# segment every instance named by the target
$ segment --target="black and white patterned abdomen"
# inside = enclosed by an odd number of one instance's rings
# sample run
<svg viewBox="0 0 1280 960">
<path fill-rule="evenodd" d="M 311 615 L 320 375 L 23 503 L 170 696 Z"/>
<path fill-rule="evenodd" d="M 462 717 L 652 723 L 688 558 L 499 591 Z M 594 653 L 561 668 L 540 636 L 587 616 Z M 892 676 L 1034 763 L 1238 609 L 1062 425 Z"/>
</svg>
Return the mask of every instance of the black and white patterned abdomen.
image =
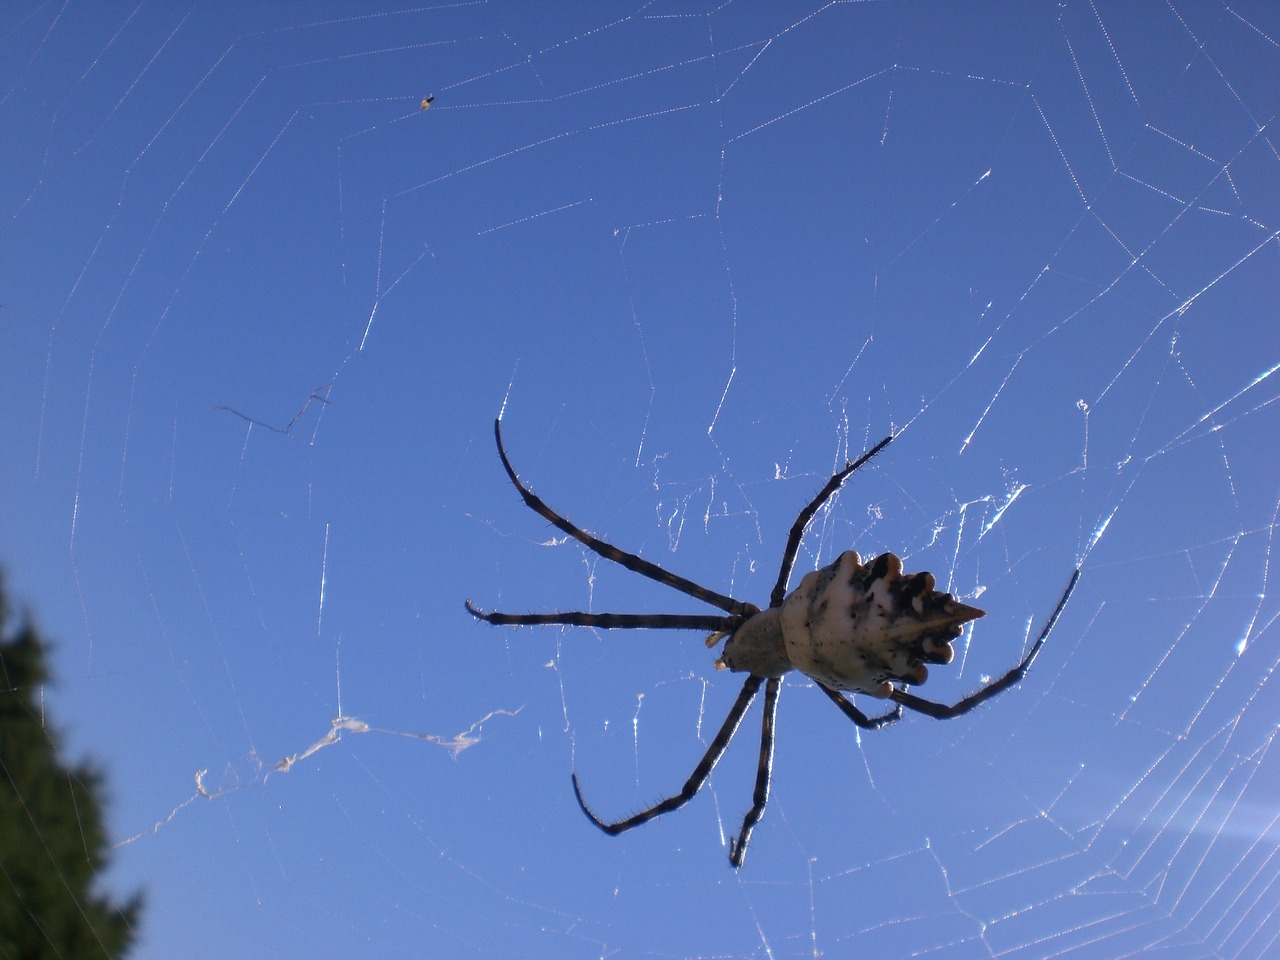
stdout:
<svg viewBox="0 0 1280 960">
<path fill-rule="evenodd" d="M 903 575 L 902 561 L 892 553 L 882 554 L 864 565 L 856 551 L 843 552 L 832 564 L 807 574 L 781 607 L 781 626 L 788 660 L 793 667 L 833 689 L 859 692 L 882 698 L 890 696 L 893 682 L 919 685 L 928 678 L 926 663 L 948 664 L 955 654 L 950 642 L 960 635 L 962 623 L 984 616 L 984 611 L 955 600 L 952 595 L 935 590 L 935 578 L 928 572 Z"/>
</svg>

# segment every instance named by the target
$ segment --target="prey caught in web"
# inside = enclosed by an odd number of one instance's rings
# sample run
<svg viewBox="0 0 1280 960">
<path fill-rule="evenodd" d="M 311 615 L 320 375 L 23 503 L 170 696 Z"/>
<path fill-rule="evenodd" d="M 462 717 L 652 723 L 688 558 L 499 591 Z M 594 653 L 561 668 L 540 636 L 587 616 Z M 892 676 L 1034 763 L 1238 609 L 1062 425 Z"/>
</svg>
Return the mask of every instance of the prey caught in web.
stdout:
<svg viewBox="0 0 1280 960">
<path fill-rule="evenodd" d="M 592 536 L 550 508 L 521 482 L 504 449 L 500 420 L 495 420 L 495 437 L 501 462 L 526 505 L 601 557 L 725 611 L 726 615 L 593 613 L 576 611 L 523 614 L 485 612 L 466 600 L 466 608 L 474 617 L 496 625 L 564 625 L 616 629 L 678 629 L 711 631 L 708 647 L 726 640 L 715 667 L 749 674 L 724 722 L 680 791 L 623 820 L 604 821 L 586 805 L 576 773 L 571 777 L 577 801 L 588 819 L 607 834 L 616 835 L 683 806 L 698 793 L 729 745 L 762 684 L 765 691 L 759 758 L 752 804 L 728 853 L 733 867 L 742 866 L 751 834 L 763 815 L 769 796 L 777 700 L 783 676 L 793 669 L 804 673 L 857 726 L 871 731 L 901 719 L 903 707 L 941 720 L 959 717 L 1023 679 L 1070 598 L 1081 573 L 1077 567 L 1044 627 L 1019 664 L 952 705 L 931 701 L 907 692 L 928 680 L 927 664 L 949 664 L 955 655 L 951 642 L 961 634 L 963 624 L 986 613 L 935 589 L 935 578 L 928 572 L 904 573 L 901 559 L 887 552 L 864 564 L 854 550 L 845 551 L 833 563 L 805 575 L 792 593 L 785 593 L 803 536 L 813 517 L 850 476 L 890 444 L 891 435 L 836 472 L 798 516 L 790 531 L 777 580 L 765 609 L 716 592 Z M 845 692 L 893 701 L 894 710 L 870 718 L 845 697 Z"/>
</svg>

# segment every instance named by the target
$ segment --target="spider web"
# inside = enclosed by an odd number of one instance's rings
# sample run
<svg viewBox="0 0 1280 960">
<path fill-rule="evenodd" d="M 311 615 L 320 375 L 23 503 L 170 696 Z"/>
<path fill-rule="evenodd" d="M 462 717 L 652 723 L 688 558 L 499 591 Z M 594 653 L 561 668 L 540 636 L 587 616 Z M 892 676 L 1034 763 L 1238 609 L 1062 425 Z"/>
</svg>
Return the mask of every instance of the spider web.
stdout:
<svg viewBox="0 0 1280 960">
<path fill-rule="evenodd" d="M 228 935 L 266 955 L 1261 958 L 1280 934 L 1277 612 L 1270 567 L 1277 520 L 1277 434 L 1280 20 L 1267 3 L 526 3 L 95 6 L 71 1 L 10 6 L 2 24 L 4 275 L 0 345 L 5 502 L 0 538 L 8 581 L 58 646 L 49 716 L 108 772 L 114 859 L 103 885 L 148 892 L 137 957 L 224 956 Z M 750 714 L 708 788 L 684 809 L 613 840 L 592 829 L 573 804 L 570 770 L 601 817 L 623 816 L 679 788 L 727 712 L 741 679 L 716 672 L 698 634 L 487 628 L 466 616 L 464 596 L 490 609 L 703 612 L 694 602 L 587 554 L 519 504 L 490 440 L 499 413 L 514 465 L 538 494 L 581 526 L 715 590 L 765 603 L 791 520 L 834 469 L 891 431 L 898 439 L 813 522 L 795 575 L 848 550 L 893 551 L 988 612 L 921 693 L 950 703 L 1018 661 L 1077 565 L 1082 582 L 1027 681 L 966 717 L 859 734 L 801 677 L 782 689 L 772 799 L 742 871 L 729 870 L 726 847 L 750 801 L 760 710 Z"/>
</svg>

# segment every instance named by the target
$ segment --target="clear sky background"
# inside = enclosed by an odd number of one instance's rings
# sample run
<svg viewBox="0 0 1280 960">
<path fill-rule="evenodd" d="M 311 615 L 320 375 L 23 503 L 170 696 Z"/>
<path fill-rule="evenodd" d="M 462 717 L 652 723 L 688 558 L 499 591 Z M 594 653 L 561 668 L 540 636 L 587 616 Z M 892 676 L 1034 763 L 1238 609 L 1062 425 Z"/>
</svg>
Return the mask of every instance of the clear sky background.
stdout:
<svg viewBox="0 0 1280 960">
<path fill-rule="evenodd" d="M 0 20 L 0 547 L 10 590 L 58 645 L 46 706 L 74 756 L 92 756 L 109 776 L 110 890 L 147 892 L 138 957 L 1061 957 L 1264 958 L 1280 941 L 1280 689 L 1274 552 L 1280 497 L 1280 269 L 1280 7 L 1263 0 L 762 3 L 89 3 L 9 3 Z M 715 590 L 766 603 L 790 523 L 835 467 L 892 431 L 898 439 L 814 521 L 797 575 L 852 547 L 869 556 L 890 549 L 987 612 L 920 693 L 951 702 L 1016 662 L 1080 564 L 1078 591 L 1026 682 L 967 717 L 942 724 L 919 716 L 862 736 L 801 676 L 781 691 L 773 798 L 741 872 L 727 866 L 727 841 L 751 801 L 759 705 L 707 789 L 684 809 L 616 839 L 603 836 L 574 805 L 571 771 L 601 816 L 622 817 L 679 788 L 727 711 L 742 678 L 716 672 L 699 633 L 494 628 L 470 619 L 462 599 L 500 610 L 713 611 L 587 554 L 521 505 L 495 457 L 491 423 L 501 414 L 513 464 L 540 495 L 580 524 Z"/>
</svg>

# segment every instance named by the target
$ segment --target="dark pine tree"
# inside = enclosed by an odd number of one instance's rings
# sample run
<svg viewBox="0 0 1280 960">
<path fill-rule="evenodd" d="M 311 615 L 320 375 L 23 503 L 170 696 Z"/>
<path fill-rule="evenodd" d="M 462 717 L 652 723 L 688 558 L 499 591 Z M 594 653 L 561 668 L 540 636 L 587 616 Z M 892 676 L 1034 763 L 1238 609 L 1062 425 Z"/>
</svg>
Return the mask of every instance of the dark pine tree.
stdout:
<svg viewBox="0 0 1280 960">
<path fill-rule="evenodd" d="M 58 738 L 48 725 L 39 697 L 48 677 L 45 643 L 27 618 L 9 633 L 9 607 L 0 581 L 0 958 L 7 960 L 122 958 L 133 941 L 141 902 L 138 896 L 120 906 L 95 889 L 95 880 L 105 863 L 107 848 L 100 807 L 101 775 L 88 763 L 68 767 L 60 760 Z"/>
</svg>

